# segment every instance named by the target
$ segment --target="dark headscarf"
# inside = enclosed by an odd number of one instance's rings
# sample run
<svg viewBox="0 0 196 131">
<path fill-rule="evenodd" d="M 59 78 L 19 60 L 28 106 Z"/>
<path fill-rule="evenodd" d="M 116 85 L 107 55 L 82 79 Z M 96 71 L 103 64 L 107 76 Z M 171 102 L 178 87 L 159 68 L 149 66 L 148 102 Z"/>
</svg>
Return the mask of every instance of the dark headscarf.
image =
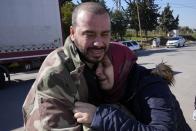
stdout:
<svg viewBox="0 0 196 131">
<path fill-rule="evenodd" d="M 136 63 L 137 58 L 135 54 L 135 53 L 125 46 L 121 44 L 115 43 L 117 42 L 113 43 L 112 42 L 108 51 L 108 55 L 110 59 L 113 66 L 114 74 L 114 85 L 112 89 L 105 92 L 105 101 L 110 103 L 113 102 L 118 102 L 118 101 L 121 97 L 123 93 L 125 88 L 128 75 L 130 72 L 134 63 Z"/>
</svg>

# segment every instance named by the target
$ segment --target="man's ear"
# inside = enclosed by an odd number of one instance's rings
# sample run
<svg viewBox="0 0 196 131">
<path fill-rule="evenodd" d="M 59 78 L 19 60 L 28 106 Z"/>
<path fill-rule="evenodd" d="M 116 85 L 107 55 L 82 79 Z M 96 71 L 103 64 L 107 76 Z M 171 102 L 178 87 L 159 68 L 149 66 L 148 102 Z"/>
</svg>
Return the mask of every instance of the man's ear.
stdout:
<svg viewBox="0 0 196 131">
<path fill-rule="evenodd" d="M 73 26 L 70 26 L 70 37 L 73 42 L 74 40 L 74 35 L 75 31 Z"/>
</svg>

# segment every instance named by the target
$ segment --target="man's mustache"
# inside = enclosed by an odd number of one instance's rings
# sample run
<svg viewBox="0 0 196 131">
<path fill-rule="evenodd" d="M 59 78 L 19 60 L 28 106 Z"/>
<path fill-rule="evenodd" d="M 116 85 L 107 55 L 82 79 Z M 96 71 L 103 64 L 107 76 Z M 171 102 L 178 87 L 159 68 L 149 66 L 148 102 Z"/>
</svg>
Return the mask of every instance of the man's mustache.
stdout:
<svg viewBox="0 0 196 131">
<path fill-rule="evenodd" d="M 87 49 L 92 50 L 90 49 L 95 50 L 105 50 L 107 48 L 105 47 L 90 47 Z"/>
</svg>

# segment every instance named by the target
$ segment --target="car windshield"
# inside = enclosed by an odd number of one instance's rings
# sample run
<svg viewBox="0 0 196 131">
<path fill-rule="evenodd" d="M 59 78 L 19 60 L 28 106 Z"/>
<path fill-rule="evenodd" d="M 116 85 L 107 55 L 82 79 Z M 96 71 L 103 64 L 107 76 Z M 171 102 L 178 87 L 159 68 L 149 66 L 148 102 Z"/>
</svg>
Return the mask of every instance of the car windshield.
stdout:
<svg viewBox="0 0 196 131">
<path fill-rule="evenodd" d="M 134 45 L 138 45 L 138 43 L 134 41 L 132 41 L 133 46 Z"/>
<path fill-rule="evenodd" d="M 122 42 L 123 45 L 127 45 L 127 42 Z"/>
<path fill-rule="evenodd" d="M 170 40 L 179 40 L 181 38 L 177 37 L 173 37 L 173 38 L 168 39 Z"/>
<path fill-rule="evenodd" d="M 128 47 L 133 46 L 130 42 L 129 42 L 127 42 L 127 46 L 130 46 Z"/>
</svg>

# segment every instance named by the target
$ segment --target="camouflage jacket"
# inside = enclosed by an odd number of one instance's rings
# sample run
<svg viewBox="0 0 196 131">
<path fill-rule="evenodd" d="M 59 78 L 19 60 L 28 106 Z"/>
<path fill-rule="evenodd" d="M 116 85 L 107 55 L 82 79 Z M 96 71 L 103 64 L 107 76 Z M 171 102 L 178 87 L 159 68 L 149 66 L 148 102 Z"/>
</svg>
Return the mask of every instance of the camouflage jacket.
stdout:
<svg viewBox="0 0 196 131">
<path fill-rule="evenodd" d="M 23 113 L 25 130 L 30 131 L 46 131 L 51 130 L 66 131 L 68 130 L 77 131 L 83 130 L 81 125 L 77 123 L 73 116 L 72 110 L 74 106 L 74 101 L 79 100 L 87 103 L 88 90 L 86 82 L 83 75 L 83 71 L 85 64 L 80 60 L 79 55 L 75 47 L 69 37 L 68 37 L 65 43 L 64 47 L 59 48 L 50 53 L 46 58 L 41 67 L 38 74 L 36 79 L 29 92 L 23 105 Z"/>
</svg>

